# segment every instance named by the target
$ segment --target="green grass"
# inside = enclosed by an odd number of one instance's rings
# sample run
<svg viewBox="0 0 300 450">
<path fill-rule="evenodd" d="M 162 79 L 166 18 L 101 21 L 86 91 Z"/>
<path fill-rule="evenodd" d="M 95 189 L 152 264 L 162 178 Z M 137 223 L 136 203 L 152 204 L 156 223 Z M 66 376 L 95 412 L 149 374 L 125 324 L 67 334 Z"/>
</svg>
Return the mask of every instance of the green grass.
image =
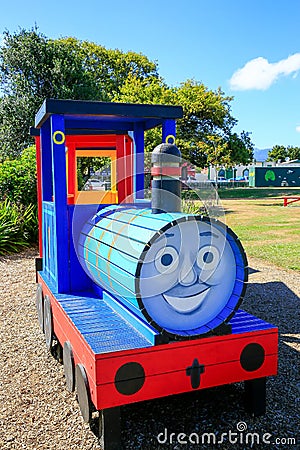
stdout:
<svg viewBox="0 0 300 450">
<path fill-rule="evenodd" d="M 283 207 L 281 201 L 274 201 L 273 199 L 253 200 L 241 200 L 225 200 L 222 202 L 226 213 L 226 222 L 234 231 L 240 239 L 246 251 L 247 255 L 268 261 L 282 268 L 300 271 L 300 204 L 295 203 L 293 206 Z"/>
<path fill-rule="evenodd" d="M 287 246 L 285 243 L 267 244 L 259 246 L 252 246 L 246 245 L 246 250 L 250 256 L 256 257 L 260 259 L 265 260 L 283 268 L 288 269 L 300 271 L 299 254 L 300 256 L 300 243 L 298 242 L 288 244 Z"/>
<path fill-rule="evenodd" d="M 245 188 L 219 188 L 218 193 L 221 199 L 236 199 L 240 198 L 259 199 L 265 198 L 276 197 L 291 196 L 296 195 L 300 196 L 300 188 L 289 188 L 285 187 L 279 188 L 255 188 L 247 187 Z"/>
</svg>

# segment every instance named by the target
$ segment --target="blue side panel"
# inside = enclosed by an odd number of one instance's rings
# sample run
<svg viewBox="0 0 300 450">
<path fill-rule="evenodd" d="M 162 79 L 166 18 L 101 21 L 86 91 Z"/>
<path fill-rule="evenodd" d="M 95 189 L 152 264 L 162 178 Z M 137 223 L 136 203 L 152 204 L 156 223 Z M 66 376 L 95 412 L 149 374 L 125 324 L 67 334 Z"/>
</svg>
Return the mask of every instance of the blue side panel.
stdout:
<svg viewBox="0 0 300 450">
<path fill-rule="evenodd" d="M 75 205 L 68 205 L 67 210 L 68 208 L 69 231 L 70 235 L 69 237 L 70 253 L 70 265 L 71 269 L 70 274 L 70 292 L 91 291 L 96 289 L 96 285 L 92 279 L 85 271 L 78 258 L 78 252 L 81 233 L 86 226 L 88 230 L 93 226 L 91 225 L 87 226 L 95 214 L 102 209 L 107 208 L 108 205 L 88 204 L 79 204 Z M 84 268 L 85 264 L 83 264 Z"/>
<path fill-rule="evenodd" d="M 76 292 L 92 290 L 94 283 L 84 270 L 81 265 L 78 259 L 77 251 L 80 232 L 84 225 L 93 215 L 98 208 L 98 205 L 75 205 L 68 205 L 69 234 L 70 260 L 70 265 L 71 269 L 70 274 L 70 292 Z"/>
<path fill-rule="evenodd" d="M 46 275 L 48 280 L 52 282 L 54 286 L 54 292 L 58 292 L 57 279 L 57 253 L 56 238 L 55 215 L 54 204 L 51 202 L 42 202 L 42 217 L 43 223 L 42 227 L 43 231 L 43 269 Z"/>
<path fill-rule="evenodd" d="M 58 250 L 57 253 L 57 284 L 59 292 L 69 292 L 70 288 L 69 271 L 69 254 L 68 231 L 67 198 L 66 171 L 66 158 L 65 139 L 64 120 L 63 116 L 55 115 L 50 116 L 51 132 L 52 161 L 53 181 L 53 190 L 55 210 L 56 245 Z"/>
</svg>

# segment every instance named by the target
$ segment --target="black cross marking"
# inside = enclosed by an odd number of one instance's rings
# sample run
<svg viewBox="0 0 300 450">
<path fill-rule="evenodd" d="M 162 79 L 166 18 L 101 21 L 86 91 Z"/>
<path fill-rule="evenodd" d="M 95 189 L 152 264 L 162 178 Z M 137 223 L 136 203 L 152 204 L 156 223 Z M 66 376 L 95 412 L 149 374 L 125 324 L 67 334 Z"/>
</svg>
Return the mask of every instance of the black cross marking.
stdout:
<svg viewBox="0 0 300 450">
<path fill-rule="evenodd" d="M 193 389 L 197 389 L 200 385 L 200 380 L 201 374 L 205 373 L 205 368 L 203 364 L 199 364 L 198 359 L 194 359 L 192 366 L 186 368 L 186 375 L 191 377 L 191 385 Z"/>
</svg>

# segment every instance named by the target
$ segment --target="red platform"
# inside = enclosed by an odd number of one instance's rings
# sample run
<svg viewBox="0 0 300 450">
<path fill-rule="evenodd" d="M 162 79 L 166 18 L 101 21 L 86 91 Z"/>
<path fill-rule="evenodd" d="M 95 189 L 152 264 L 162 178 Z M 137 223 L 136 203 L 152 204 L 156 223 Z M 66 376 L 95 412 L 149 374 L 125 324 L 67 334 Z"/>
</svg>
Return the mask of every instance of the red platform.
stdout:
<svg viewBox="0 0 300 450">
<path fill-rule="evenodd" d="M 232 334 L 171 343 L 154 346 L 130 325 L 103 300 L 77 295 L 53 294 L 39 273 L 38 278 L 43 287 L 43 293 L 50 296 L 54 320 L 54 333 L 62 345 L 68 340 L 72 346 L 75 364 L 81 363 L 86 369 L 92 401 L 96 408 L 100 410 L 126 404 L 210 387 L 269 376 L 277 374 L 278 329 L 263 321 L 240 310 L 231 321 Z M 193 379 L 191 373 L 197 377 Z"/>
</svg>

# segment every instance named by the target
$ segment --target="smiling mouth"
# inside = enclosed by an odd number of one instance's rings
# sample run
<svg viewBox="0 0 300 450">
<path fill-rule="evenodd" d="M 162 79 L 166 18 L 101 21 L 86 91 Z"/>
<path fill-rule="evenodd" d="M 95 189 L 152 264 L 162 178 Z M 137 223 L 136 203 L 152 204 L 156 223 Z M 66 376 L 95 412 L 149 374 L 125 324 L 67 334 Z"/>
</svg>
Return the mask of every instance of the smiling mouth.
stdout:
<svg viewBox="0 0 300 450">
<path fill-rule="evenodd" d="M 205 299 L 207 294 L 207 290 L 211 288 L 207 286 L 207 288 L 198 293 L 197 294 L 185 297 L 171 296 L 172 295 L 163 294 L 163 296 L 167 303 L 180 313 L 187 313 L 191 312 L 195 310 L 201 306 Z"/>
</svg>

